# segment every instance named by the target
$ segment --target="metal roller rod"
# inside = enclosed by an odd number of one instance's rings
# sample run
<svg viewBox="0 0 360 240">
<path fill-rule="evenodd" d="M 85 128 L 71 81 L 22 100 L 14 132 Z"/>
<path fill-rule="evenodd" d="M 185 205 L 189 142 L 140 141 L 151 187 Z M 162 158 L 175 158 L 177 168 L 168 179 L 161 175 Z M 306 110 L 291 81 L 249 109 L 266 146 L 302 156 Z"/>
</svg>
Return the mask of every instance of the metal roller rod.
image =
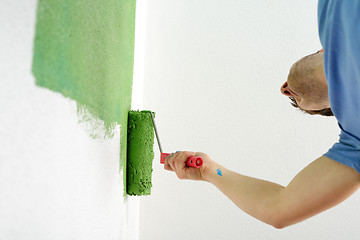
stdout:
<svg viewBox="0 0 360 240">
<path fill-rule="evenodd" d="M 150 113 L 154 127 L 155 133 L 157 140 L 159 148 L 161 153 L 163 153 L 159 138 L 156 126 L 152 112 L 150 110 Z"/>
</svg>

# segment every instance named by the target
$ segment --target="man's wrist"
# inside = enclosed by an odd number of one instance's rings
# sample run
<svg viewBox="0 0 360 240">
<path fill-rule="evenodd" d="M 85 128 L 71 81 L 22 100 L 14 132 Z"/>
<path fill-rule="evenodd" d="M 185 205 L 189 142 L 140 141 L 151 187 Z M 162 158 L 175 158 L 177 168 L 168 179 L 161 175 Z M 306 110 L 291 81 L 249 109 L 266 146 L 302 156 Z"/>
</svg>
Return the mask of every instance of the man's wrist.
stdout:
<svg viewBox="0 0 360 240">
<path fill-rule="evenodd" d="M 223 169 L 224 169 L 221 165 L 217 164 L 207 165 L 203 172 L 202 176 L 203 180 L 211 183 L 216 177 L 220 177 L 223 176 Z"/>
</svg>

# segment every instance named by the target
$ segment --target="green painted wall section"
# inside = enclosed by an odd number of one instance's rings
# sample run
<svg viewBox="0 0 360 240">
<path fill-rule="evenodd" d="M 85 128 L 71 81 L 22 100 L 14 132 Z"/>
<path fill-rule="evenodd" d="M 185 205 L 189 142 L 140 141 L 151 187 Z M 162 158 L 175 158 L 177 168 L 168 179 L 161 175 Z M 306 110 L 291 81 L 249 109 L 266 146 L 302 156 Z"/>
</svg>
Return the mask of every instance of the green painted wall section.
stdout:
<svg viewBox="0 0 360 240">
<path fill-rule="evenodd" d="M 128 111 L 131 107 L 131 101 L 134 55 L 135 15 L 136 0 L 129 0 L 39 0 L 38 2 L 36 30 L 34 45 L 33 72 L 37 85 L 59 93 L 76 101 L 78 105 L 78 111 L 82 121 L 102 120 L 104 124 L 103 128 L 105 136 L 112 137 L 114 133 L 114 126 L 121 124 L 121 143 L 120 164 L 125 171 L 126 156 L 127 128 Z"/>
</svg>

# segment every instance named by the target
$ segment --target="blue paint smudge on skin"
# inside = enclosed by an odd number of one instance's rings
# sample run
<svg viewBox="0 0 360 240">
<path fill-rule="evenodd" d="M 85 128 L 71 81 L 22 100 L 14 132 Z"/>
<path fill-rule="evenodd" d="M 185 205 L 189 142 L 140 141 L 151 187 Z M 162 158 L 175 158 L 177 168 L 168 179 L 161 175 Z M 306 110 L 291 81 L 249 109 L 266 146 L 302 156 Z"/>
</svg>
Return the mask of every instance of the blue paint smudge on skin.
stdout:
<svg viewBox="0 0 360 240">
<path fill-rule="evenodd" d="M 216 170 L 218 175 L 222 176 L 221 169 L 219 168 Z"/>
</svg>

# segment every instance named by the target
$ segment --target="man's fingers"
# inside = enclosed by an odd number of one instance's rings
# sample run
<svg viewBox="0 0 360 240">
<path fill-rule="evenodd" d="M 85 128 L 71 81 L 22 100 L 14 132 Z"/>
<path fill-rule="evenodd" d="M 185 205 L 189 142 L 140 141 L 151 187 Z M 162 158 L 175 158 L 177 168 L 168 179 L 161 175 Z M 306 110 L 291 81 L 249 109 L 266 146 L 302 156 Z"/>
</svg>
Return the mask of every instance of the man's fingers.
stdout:
<svg viewBox="0 0 360 240">
<path fill-rule="evenodd" d="M 189 157 L 194 155 L 196 153 L 187 151 L 183 151 L 178 153 L 174 159 L 175 165 L 175 171 L 179 179 L 184 179 L 188 178 L 187 176 L 189 168 L 190 167 L 186 166 L 186 162 Z"/>
<path fill-rule="evenodd" d="M 189 151 L 178 151 L 174 153 L 173 153 L 167 157 L 165 159 L 164 169 L 171 171 L 174 171 L 178 177 L 178 178 L 183 179 L 184 179 L 187 173 L 188 167 L 186 166 L 186 162 L 189 157 L 195 155 L 195 152 Z"/>
<path fill-rule="evenodd" d="M 165 162 L 164 167 L 166 170 L 174 171 L 175 169 L 174 164 L 173 160 L 174 162 L 173 155 L 174 153 L 170 155 L 165 158 Z"/>
<path fill-rule="evenodd" d="M 176 154 L 175 152 L 174 158 L 174 162 L 175 170 L 176 174 L 179 179 L 183 179 L 183 173 L 182 173 L 184 165 L 184 155 L 183 157 L 184 153 L 182 152 L 177 152 Z"/>
<path fill-rule="evenodd" d="M 164 169 L 170 171 L 174 171 L 169 164 L 170 163 L 165 163 L 164 165 Z"/>
</svg>

